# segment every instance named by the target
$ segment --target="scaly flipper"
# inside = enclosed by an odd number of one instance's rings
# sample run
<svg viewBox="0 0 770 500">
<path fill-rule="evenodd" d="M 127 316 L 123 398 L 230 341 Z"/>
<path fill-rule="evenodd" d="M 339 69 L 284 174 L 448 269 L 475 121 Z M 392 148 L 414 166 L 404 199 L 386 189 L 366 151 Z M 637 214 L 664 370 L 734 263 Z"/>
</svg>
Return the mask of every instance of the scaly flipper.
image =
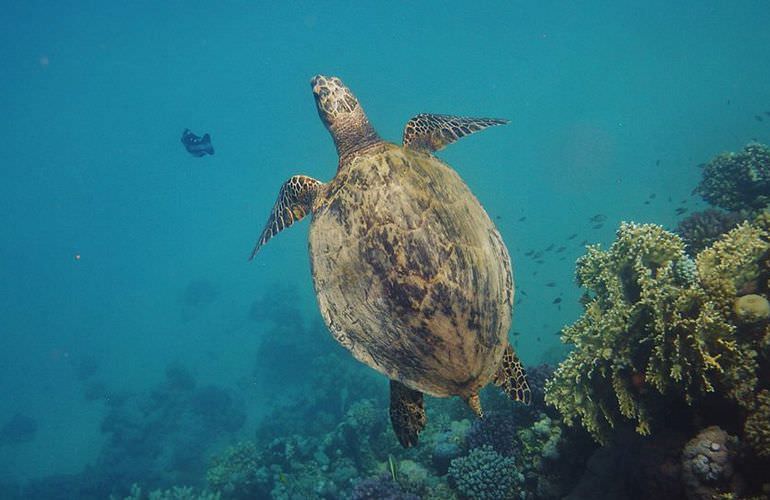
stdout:
<svg viewBox="0 0 770 500">
<path fill-rule="evenodd" d="M 390 384 L 390 418 L 393 429 L 400 443 L 405 449 L 416 445 L 418 441 L 418 436 L 426 424 L 426 417 L 423 402 L 423 393 L 409 388 L 397 381 L 391 379 Z"/>
<path fill-rule="evenodd" d="M 250 256 L 249 260 L 253 259 L 263 245 L 280 231 L 305 217 L 312 209 L 312 205 L 319 187 L 324 183 L 304 175 L 296 175 L 287 180 L 282 186 L 268 221 L 259 238 Z"/>
<path fill-rule="evenodd" d="M 435 152 L 463 137 L 492 126 L 506 124 L 509 120 L 489 118 L 477 118 L 435 114 L 419 114 L 408 121 L 405 127 L 403 135 L 403 146 L 416 150 L 428 152 Z"/>
<path fill-rule="evenodd" d="M 523 367 L 510 344 L 506 347 L 500 367 L 493 380 L 493 382 L 503 390 L 512 400 L 522 402 L 528 405 L 531 401 L 531 393 Z"/>
</svg>

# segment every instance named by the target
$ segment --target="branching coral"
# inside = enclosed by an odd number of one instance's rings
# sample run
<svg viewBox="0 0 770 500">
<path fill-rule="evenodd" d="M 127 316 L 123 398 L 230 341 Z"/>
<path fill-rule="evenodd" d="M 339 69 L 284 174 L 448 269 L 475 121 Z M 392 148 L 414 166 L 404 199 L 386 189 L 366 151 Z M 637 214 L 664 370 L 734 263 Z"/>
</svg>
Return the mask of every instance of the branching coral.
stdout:
<svg viewBox="0 0 770 500">
<path fill-rule="evenodd" d="M 607 252 L 594 245 L 577 261 L 577 278 L 580 285 L 588 289 L 585 314 L 575 323 L 563 330 L 563 340 L 576 346 L 546 386 L 546 401 L 556 407 L 570 424 L 577 419 L 599 441 L 604 443 L 621 416 L 634 422 L 640 435 L 649 433 L 656 404 L 665 395 L 692 403 L 718 388 L 724 395 L 739 402 L 749 400 L 756 383 L 756 353 L 751 344 L 738 342 L 735 325 L 731 324 L 732 306 L 736 292 L 745 282 L 756 278 L 759 272 L 758 259 L 768 248 L 768 232 L 758 224 L 742 224 L 696 258 L 700 281 L 684 282 L 675 273 L 676 264 L 684 258 L 684 244 L 681 238 L 655 225 L 623 223 L 617 234 L 617 239 Z"/>
<path fill-rule="evenodd" d="M 727 232 L 733 228 L 739 223 L 747 218 L 740 213 L 730 212 L 724 212 L 711 208 L 705 210 L 692 213 L 691 215 L 680 221 L 675 232 L 681 236 L 686 245 L 686 251 L 690 256 L 694 256 L 698 253 L 712 244 Z"/>
<path fill-rule="evenodd" d="M 702 179 L 696 190 L 707 202 L 725 209 L 735 211 L 745 209 L 751 210 L 762 209 L 770 203 L 770 149 L 761 144 L 751 143 L 746 146 L 741 153 L 724 153 L 717 156 L 704 167 Z"/>
</svg>

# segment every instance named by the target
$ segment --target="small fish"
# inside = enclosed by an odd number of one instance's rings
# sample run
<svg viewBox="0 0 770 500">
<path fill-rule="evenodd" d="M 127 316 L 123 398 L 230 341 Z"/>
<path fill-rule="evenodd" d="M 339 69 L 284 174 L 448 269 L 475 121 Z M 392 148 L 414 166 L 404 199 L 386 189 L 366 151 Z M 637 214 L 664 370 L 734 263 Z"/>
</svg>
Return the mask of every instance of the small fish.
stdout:
<svg viewBox="0 0 770 500">
<path fill-rule="evenodd" d="M 769 117 L 770 117 L 770 111 L 765 111 L 764 114 Z"/>
<path fill-rule="evenodd" d="M 552 304 L 560 304 L 562 302 L 562 298 L 560 297 L 556 297 L 552 302 Z"/>
<path fill-rule="evenodd" d="M 521 335 L 521 332 L 517 331 L 513 331 L 512 334 L 515 337 L 517 337 Z"/>
<path fill-rule="evenodd" d="M 523 255 L 528 256 L 532 256 L 534 254 L 534 250 L 530 250 L 528 251 Z"/>
<path fill-rule="evenodd" d="M 547 283 L 544 285 L 547 287 L 555 287 L 556 285 L 556 283 L 552 281 Z"/>
<path fill-rule="evenodd" d="M 527 218 L 528 217 L 524 216 L 518 219 L 519 222 L 524 222 Z"/>
<path fill-rule="evenodd" d="M 648 198 L 651 199 L 655 199 L 656 197 L 656 193 L 651 193 Z"/>
<path fill-rule="evenodd" d="M 560 246 L 560 247 L 556 249 L 556 253 L 560 253 L 566 250 L 566 247 L 564 246 Z"/>
<path fill-rule="evenodd" d="M 534 261 L 538 264 L 543 264 L 545 261 L 541 259 L 539 259 Z"/>
<path fill-rule="evenodd" d="M 562 330 L 559 330 L 555 332 L 555 335 L 560 336 L 562 332 L 560 331 Z"/>
<path fill-rule="evenodd" d="M 533 256 L 534 259 L 538 259 L 542 257 L 543 255 L 543 251 L 537 251 Z"/>
<path fill-rule="evenodd" d="M 528 295 L 525 290 L 523 290 L 523 289 L 519 291 L 522 295 L 526 296 Z"/>
<path fill-rule="evenodd" d="M 699 163 L 699 164 L 695 166 L 698 168 L 702 168 L 706 167 L 707 164 L 705 163 Z"/>
<path fill-rule="evenodd" d="M 596 214 L 589 219 L 590 222 L 597 223 L 606 221 L 607 219 L 606 215 L 602 214 Z"/>
<path fill-rule="evenodd" d="M 686 205 L 688 202 L 688 200 L 686 199 L 682 199 L 680 202 L 681 205 Z"/>
<path fill-rule="evenodd" d="M 517 304 L 517 305 L 521 303 L 522 302 L 522 298 L 520 297 L 518 298 L 517 299 L 515 303 Z"/>
<path fill-rule="evenodd" d="M 656 161 L 655 165 L 658 166 L 660 165 L 660 159 L 656 160 Z"/>
<path fill-rule="evenodd" d="M 186 149 L 192 156 L 199 157 L 207 155 L 214 155 L 214 149 L 211 143 L 210 135 L 207 133 L 202 137 L 197 136 L 188 129 L 185 129 L 180 140 Z"/>
<path fill-rule="evenodd" d="M 503 218 L 499 215 L 496 215 L 495 218 L 496 220 L 500 220 Z"/>
<path fill-rule="evenodd" d="M 551 251 L 553 249 L 555 245 L 553 243 L 551 244 L 546 248 L 545 249 L 546 253 L 548 251 Z"/>
<path fill-rule="evenodd" d="M 754 117 L 756 121 L 762 122 L 763 121 L 763 117 L 760 115 L 755 115 Z"/>
<path fill-rule="evenodd" d="M 687 212 L 688 210 L 689 209 L 682 207 L 680 207 L 675 210 L 675 211 L 677 215 L 681 215 Z"/>
<path fill-rule="evenodd" d="M 603 223 L 599 223 L 594 225 L 591 227 L 594 229 L 599 229 L 603 227 Z"/>
<path fill-rule="evenodd" d="M 586 246 L 588 244 L 588 240 L 582 240 L 579 245 L 582 246 Z"/>
<path fill-rule="evenodd" d="M 729 99 L 727 99 L 727 105 L 730 105 L 731 104 L 731 100 Z"/>
<path fill-rule="evenodd" d="M 645 200 L 644 203 L 645 205 L 649 205 L 650 204 L 650 200 Z"/>
<path fill-rule="evenodd" d="M 537 336 L 539 337 L 536 338 L 537 342 L 541 342 L 541 337 Z"/>
<path fill-rule="evenodd" d="M 673 201 L 672 200 L 671 196 L 668 196 L 668 201 L 669 203 Z"/>
<path fill-rule="evenodd" d="M 570 235 L 567 239 L 567 240 L 571 240 L 577 237 L 578 234 L 576 233 L 574 233 Z"/>
</svg>

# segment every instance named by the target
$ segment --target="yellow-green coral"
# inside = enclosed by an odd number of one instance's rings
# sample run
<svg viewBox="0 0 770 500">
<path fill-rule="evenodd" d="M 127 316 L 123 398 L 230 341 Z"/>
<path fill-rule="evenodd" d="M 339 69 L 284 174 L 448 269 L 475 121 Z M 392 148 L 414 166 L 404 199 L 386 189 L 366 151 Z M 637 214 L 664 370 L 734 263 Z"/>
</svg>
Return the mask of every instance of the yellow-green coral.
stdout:
<svg viewBox="0 0 770 500">
<path fill-rule="evenodd" d="M 755 294 L 749 294 L 736 298 L 734 305 L 734 311 L 739 321 L 746 323 L 755 323 L 770 318 L 770 302 L 763 296 Z"/>
<path fill-rule="evenodd" d="M 747 442 L 759 456 L 766 457 L 770 457 L 770 392 L 767 390 L 762 390 L 756 398 L 756 407 L 749 415 L 745 422 L 744 429 L 745 437 Z"/>
<path fill-rule="evenodd" d="M 658 226 L 623 223 L 618 231 L 616 240 L 606 252 L 594 245 L 578 260 L 576 273 L 579 284 L 588 289 L 584 316 L 563 330 L 563 341 L 574 344 L 574 349 L 546 385 L 546 401 L 556 407 L 570 424 L 577 420 L 600 442 L 604 442 L 621 417 L 634 421 L 640 434 L 650 433 L 655 404 L 661 394 L 682 399 L 690 405 L 705 394 L 717 390 L 736 401 L 749 400 L 756 385 L 756 352 L 752 346 L 738 341 L 731 308 L 738 288 L 759 275 L 758 261 L 768 248 L 768 232 L 760 224 L 740 226 L 696 257 L 700 280 L 689 281 L 678 278 L 674 270 L 685 257 L 682 239 Z"/>
</svg>

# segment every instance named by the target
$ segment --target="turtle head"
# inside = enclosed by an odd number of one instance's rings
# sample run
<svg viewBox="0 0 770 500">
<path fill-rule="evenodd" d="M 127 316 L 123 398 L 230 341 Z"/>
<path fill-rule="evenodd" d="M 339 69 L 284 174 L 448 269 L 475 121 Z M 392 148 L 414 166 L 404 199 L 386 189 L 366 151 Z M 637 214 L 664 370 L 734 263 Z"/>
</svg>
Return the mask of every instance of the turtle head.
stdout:
<svg viewBox="0 0 770 500">
<path fill-rule="evenodd" d="M 341 162 L 349 157 L 355 152 L 381 140 L 370 124 L 359 102 L 350 90 L 339 78 L 321 75 L 317 75 L 310 80 L 316 104 L 320 118 L 333 137 Z"/>
</svg>

